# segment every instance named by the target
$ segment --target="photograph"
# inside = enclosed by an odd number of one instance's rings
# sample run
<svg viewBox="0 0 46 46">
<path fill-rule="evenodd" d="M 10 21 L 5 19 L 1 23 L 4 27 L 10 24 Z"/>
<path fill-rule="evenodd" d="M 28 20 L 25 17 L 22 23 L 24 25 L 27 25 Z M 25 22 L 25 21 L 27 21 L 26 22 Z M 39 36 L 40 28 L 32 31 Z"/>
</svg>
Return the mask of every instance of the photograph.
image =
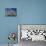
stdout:
<svg viewBox="0 0 46 46">
<path fill-rule="evenodd" d="M 15 8 L 5 8 L 5 16 L 16 16 L 17 14 L 17 9 Z"/>
</svg>

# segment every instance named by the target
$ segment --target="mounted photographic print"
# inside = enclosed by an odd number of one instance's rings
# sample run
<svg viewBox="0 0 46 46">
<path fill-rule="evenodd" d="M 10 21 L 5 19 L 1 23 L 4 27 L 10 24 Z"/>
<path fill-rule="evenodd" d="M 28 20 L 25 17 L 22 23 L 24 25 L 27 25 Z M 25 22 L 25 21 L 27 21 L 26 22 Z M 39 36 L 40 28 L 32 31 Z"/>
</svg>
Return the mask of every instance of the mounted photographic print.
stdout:
<svg viewBox="0 0 46 46">
<path fill-rule="evenodd" d="M 16 16 L 17 14 L 17 9 L 15 8 L 5 8 L 5 16 Z"/>
</svg>

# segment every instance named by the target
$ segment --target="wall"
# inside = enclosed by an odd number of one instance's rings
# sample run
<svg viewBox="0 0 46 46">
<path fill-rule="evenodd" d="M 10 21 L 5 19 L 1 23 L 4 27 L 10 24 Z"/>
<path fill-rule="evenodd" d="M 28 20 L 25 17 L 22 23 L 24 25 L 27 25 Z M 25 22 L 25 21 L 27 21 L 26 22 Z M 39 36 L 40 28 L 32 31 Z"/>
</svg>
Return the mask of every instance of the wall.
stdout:
<svg viewBox="0 0 46 46">
<path fill-rule="evenodd" d="M 9 32 L 13 31 L 11 32 L 17 32 L 18 31 L 17 28 L 17 24 L 46 24 L 46 0 L 0 0 L 0 44 L 7 44 L 8 42 L 7 35 L 8 37 Z M 6 17 L 5 14 L 5 8 L 12 8 L 10 7 L 15 8 L 17 8 L 17 16 L 15 17 Z M 17 43 L 17 40 L 16 41 Z"/>
</svg>

